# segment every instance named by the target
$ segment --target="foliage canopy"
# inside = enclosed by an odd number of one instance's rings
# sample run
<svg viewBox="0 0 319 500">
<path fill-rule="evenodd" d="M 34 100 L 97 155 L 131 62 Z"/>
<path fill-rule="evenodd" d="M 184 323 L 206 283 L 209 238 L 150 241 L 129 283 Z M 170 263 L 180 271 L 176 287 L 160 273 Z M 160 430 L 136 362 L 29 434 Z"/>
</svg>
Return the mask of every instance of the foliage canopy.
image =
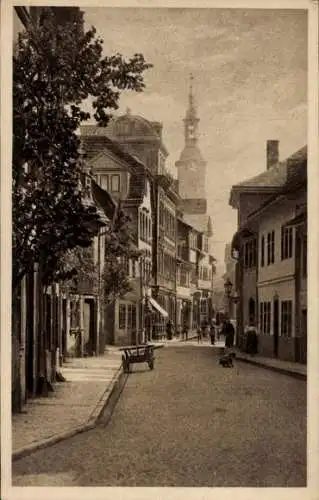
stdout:
<svg viewBox="0 0 319 500">
<path fill-rule="evenodd" d="M 127 61 L 119 54 L 108 56 L 103 54 L 103 42 L 96 34 L 95 28 L 85 29 L 83 13 L 79 8 L 39 7 L 36 22 L 30 23 L 25 31 L 19 35 L 13 58 L 13 246 L 13 289 L 15 289 L 26 272 L 31 271 L 35 262 L 39 262 L 43 284 L 58 278 L 63 279 L 62 258 L 66 251 L 78 247 L 88 247 L 99 229 L 99 219 L 94 206 L 84 206 L 81 193 L 78 129 L 81 123 L 92 117 L 84 110 L 84 102 L 90 97 L 94 111 L 93 116 L 98 124 L 106 126 L 113 110 L 117 109 L 121 92 L 125 90 L 143 91 L 144 86 L 143 73 L 151 66 L 145 62 L 143 55 L 135 54 Z"/>
</svg>

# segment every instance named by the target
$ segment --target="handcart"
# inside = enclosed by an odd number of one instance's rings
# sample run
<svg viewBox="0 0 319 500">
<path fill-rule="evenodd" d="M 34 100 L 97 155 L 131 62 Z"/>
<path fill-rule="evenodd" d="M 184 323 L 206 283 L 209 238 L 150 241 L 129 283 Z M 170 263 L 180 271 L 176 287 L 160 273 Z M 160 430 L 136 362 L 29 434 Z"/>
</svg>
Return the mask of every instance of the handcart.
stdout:
<svg viewBox="0 0 319 500">
<path fill-rule="evenodd" d="M 119 351 L 123 351 L 122 358 L 122 362 L 124 373 L 131 373 L 131 365 L 137 363 L 147 363 L 151 371 L 154 369 L 154 361 L 155 359 L 154 354 L 154 350 L 164 346 L 163 345 L 145 344 L 141 344 L 139 345 L 134 345 L 121 347 Z"/>
</svg>

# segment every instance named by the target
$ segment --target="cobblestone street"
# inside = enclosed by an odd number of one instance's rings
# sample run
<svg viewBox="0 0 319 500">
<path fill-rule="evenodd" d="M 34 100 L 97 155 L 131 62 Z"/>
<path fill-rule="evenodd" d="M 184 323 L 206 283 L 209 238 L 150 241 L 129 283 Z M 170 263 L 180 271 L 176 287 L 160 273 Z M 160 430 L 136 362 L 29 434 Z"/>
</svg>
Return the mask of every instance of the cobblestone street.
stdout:
<svg viewBox="0 0 319 500">
<path fill-rule="evenodd" d="M 306 382 L 240 362 L 232 369 L 221 368 L 218 363 L 218 357 L 213 355 L 210 346 L 173 346 L 156 351 L 155 371 L 149 371 L 146 365 L 135 365 L 108 425 L 101 424 L 95 429 L 13 462 L 13 486 L 19 486 L 160 486 L 289 487 L 306 487 Z"/>
</svg>

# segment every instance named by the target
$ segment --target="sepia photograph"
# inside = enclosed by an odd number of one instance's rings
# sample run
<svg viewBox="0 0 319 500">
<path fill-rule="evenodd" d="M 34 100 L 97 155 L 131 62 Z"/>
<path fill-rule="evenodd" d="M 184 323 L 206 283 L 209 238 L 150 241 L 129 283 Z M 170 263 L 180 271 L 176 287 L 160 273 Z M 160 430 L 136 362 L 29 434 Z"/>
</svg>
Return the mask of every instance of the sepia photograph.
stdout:
<svg viewBox="0 0 319 500">
<path fill-rule="evenodd" d="M 309 286 L 311 259 L 318 255 L 309 251 L 308 180 L 319 164 L 308 166 L 314 127 L 309 132 L 309 69 L 311 63 L 309 46 L 310 7 L 318 16 L 317 2 L 308 2 L 301 8 L 261 8 L 193 6 L 122 6 L 30 3 L 8 6 L 12 23 L 12 89 L 9 171 L 10 211 L 0 213 L 10 219 L 8 292 L 10 309 L 5 343 L 10 344 L 8 394 L 10 448 L 11 498 L 34 498 L 31 487 L 48 487 L 56 498 L 69 498 L 61 487 L 140 488 L 197 488 L 214 489 L 237 488 L 299 489 L 301 499 L 309 484 L 309 408 L 309 370 L 309 340 L 317 334 L 309 325 Z M 167 498 L 163 492 L 145 497 Z"/>
</svg>

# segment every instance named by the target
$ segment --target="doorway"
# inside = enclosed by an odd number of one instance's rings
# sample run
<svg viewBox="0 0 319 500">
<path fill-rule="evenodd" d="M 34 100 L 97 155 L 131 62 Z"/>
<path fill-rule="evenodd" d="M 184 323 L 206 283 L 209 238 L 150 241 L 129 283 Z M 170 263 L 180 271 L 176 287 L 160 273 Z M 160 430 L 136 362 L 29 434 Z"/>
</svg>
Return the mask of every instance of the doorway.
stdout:
<svg viewBox="0 0 319 500">
<path fill-rule="evenodd" d="M 95 304 L 93 298 L 86 298 L 84 302 L 84 354 L 91 356 L 96 353 L 96 337 L 95 333 L 96 327 L 95 329 L 96 324 L 95 317 Z"/>
<path fill-rule="evenodd" d="M 248 311 L 249 325 L 254 325 L 255 327 L 256 317 L 256 304 L 254 299 L 250 297 L 248 307 Z"/>
<path fill-rule="evenodd" d="M 274 313 L 273 324 L 273 328 L 274 346 L 273 344 L 274 352 L 274 356 L 278 358 L 278 352 L 279 332 L 279 299 L 275 297 L 274 302 Z"/>
</svg>

